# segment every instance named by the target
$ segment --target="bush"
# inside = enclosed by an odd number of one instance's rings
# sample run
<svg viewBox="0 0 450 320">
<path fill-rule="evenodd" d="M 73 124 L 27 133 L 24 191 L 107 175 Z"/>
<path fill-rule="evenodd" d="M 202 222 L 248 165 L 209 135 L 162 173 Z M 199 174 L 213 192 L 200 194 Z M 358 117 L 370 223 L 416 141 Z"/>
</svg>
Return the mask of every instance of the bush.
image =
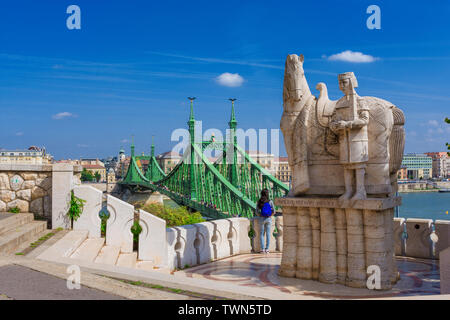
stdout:
<svg viewBox="0 0 450 320">
<path fill-rule="evenodd" d="M 20 213 L 20 209 L 18 207 L 14 207 L 12 208 L 11 208 L 7 211 L 10 213 Z"/>
<path fill-rule="evenodd" d="M 186 207 L 182 207 L 174 208 L 166 206 L 159 204 L 149 204 L 151 205 L 143 206 L 142 210 L 146 211 L 166 221 L 166 226 L 171 227 L 192 224 L 201 222 L 205 221 L 199 212 L 191 213 L 188 211 Z"/>
</svg>

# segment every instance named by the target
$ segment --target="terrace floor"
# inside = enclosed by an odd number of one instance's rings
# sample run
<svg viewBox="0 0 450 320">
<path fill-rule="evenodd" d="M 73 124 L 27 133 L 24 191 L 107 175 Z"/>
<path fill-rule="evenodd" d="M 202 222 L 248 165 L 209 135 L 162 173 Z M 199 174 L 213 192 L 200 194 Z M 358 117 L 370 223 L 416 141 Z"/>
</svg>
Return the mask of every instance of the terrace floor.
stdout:
<svg viewBox="0 0 450 320">
<path fill-rule="evenodd" d="M 227 283 L 236 285 L 240 287 L 251 287 L 272 291 L 275 297 L 278 292 L 308 297 L 331 299 L 347 299 L 380 298 L 408 296 L 439 295 L 440 291 L 439 261 L 402 257 L 397 257 L 397 263 L 401 278 L 392 290 L 385 291 L 351 288 L 338 284 L 333 285 L 321 283 L 317 281 L 278 277 L 277 273 L 281 260 L 281 253 L 270 253 L 268 254 L 245 254 L 232 257 L 206 264 L 175 272 L 176 275 L 183 275 L 190 278 L 199 279 L 206 279 L 216 281 L 218 285 Z"/>
</svg>

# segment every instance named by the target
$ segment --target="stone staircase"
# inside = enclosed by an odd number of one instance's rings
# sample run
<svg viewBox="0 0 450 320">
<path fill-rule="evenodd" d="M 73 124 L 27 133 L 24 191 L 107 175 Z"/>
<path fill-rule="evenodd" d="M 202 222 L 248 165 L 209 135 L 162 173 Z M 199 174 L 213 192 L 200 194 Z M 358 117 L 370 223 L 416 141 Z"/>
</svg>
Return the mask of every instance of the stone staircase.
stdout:
<svg viewBox="0 0 450 320">
<path fill-rule="evenodd" d="M 44 260 L 50 260 L 61 258 L 68 258 L 74 262 L 79 261 L 86 263 L 93 264 L 98 266 L 105 265 L 145 270 L 158 271 L 169 273 L 169 270 L 155 265 L 153 261 L 148 261 L 138 260 L 137 252 L 128 253 L 122 252 L 118 246 L 105 245 L 105 238 L 89 238 L 87 231 L 78 230 L 74 231 L 72 230 L 45 252 L 41 254 L 38 258 Z"/>
<path fill-rule="evenodd" d="M 12 254 L 29 242 L 33 241 L 40 237 L 47 229 L 47 221 L 34 221 L 34 217 L 32 213 L 0 213 L 0 254 Z"/>
</svg>

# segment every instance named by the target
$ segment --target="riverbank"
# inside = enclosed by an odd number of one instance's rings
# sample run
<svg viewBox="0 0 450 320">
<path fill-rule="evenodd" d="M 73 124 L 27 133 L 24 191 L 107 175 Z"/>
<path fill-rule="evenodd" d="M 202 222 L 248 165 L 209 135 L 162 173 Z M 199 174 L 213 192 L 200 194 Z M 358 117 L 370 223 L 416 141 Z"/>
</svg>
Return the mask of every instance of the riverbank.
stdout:
<svg viewBox="0 0 450 320">
<path fill-rule="evenodd" d="M 419 190 L 414 189 L 411 189 L 407 190 L 403 190 L 398 192 L 399 194 L 404 193 L 412 193 L 429 192 L 439 192 L 439 189 L 417 189 Z"/>
</svg>

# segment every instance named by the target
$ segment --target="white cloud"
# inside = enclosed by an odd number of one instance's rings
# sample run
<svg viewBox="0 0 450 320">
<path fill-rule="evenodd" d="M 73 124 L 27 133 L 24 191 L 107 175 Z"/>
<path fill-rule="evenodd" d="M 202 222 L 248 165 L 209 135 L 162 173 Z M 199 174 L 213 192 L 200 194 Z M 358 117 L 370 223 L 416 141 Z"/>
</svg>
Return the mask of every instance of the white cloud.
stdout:
<svg viewBox="0 0 450 320">
<path fill-rule="evenodd" d="M 127 143 L 130 141 L 127 139 L 123 139 L 119 142 L 123 143 Z"/>
<path fill-rule="evenodd" d="M 77 116 L 69 112 L 60 112 L 62 113 L 58 113 L 52 116 L 53 119 L 56 120 L 60 120 L 66 118 L 76 117 Z"/>
<path fill-rule="evenodd" d="M 237 73 L 233 74 L 226 72 L 217 77 L 216 80 L 219 84 L 224 86 L 231 87 L 238 87 L 242 85 L 244 81 L 244 78 Z"/>
<path fill-rule="evenodd" d="M 368 63 L 373 62 L 379 59 L 370 55 L 367 55 L 360 52 L 354 52 L 350 50 L 347 50 L 340 53 L 331 55 L 327 59 L 331 61 L 341 61 L 355 63 Z"/>
<path fill-rule="evenodd" d="M 439 125 L 438 121 L 434 120 L 430 120 L 429 119 L 428 124 L 435 127 L 438 127 Z"/>
<path fill-rule="evenodd" d="M 85 148 L 90 147 L 86 144 L 77 144 L 77 147 L 81 148 Z"/>
<path fill-rule="evenodd" d="M 18 136 L 22 136 L 25 134 L 22 132 L 18 132 L 14 135 Z"/>
</svg>

